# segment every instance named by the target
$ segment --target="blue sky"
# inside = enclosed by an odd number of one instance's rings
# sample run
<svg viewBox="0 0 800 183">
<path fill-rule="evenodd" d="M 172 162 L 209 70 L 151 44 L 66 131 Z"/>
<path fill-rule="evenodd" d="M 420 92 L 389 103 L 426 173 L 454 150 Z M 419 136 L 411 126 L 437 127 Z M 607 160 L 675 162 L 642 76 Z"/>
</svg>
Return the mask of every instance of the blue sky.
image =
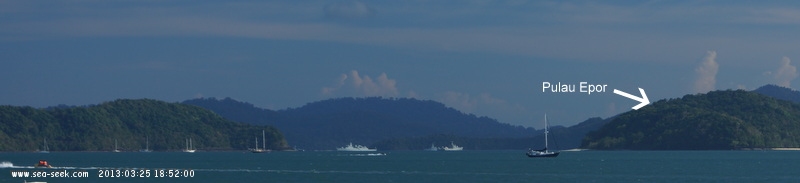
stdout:
<svg viewBox="0 0 800 183">
<path fill-rule="evenodd" d="M 199 97 L 229 97 L 271 109 L 283 109 L 333 97 L 363 96 L 408 97 L 438 101 L 467 113 L 491 117 L 510 124 L 541 127 L 543 114 L 548 112 L 551 124 L 572 125 L 591 117 L 607 117 L 630 110 L 637 102 L 611 93 L 614 88 L 637 95 L 637 87 L 645 89 L 651 101 L 722 89 L 753 89 L 769 83 L 792 87 L 798 75 L 795 60 L 800 58 L 800 3 L 793 1 L 530 1 L 517 0 L 431 1 L 120 1 L 87 0 L 83 1 L 0 1 L 0 104 L 43 107 L 61 104 L 74 105 L 94 104 L 121 98 L 150 98 L 174 102 Z M 576 84 L 581 81 L 609 85 L 606 93 L 542 93 L 542 84 L 546 82 Z"/>
</svg>

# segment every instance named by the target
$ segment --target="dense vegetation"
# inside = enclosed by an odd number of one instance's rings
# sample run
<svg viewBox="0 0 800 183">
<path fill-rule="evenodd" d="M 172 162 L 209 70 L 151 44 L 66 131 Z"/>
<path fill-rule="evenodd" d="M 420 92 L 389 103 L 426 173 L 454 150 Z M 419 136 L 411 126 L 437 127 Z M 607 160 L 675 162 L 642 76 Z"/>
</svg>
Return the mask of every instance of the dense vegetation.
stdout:
<svg viewBox="0 0 800 183">
<path fill-rule="evenodd" d="M 256 124 L 269 124 L 281 129 L 289 142 L 305 149 L 331 149 L 352 142 L 364 145 L 375 146 L 383 150 L 410 150 L 428 148 L 432 142 L 438 145 L 449 145 L 451 140 L 469 149 L 525 149 L 534 146 L 543 146 L 543 131 L 500 123 L 493 119 L 462 113 L 437 102 L 412 99 L 401 99 L 372 97 L 373 98 L 344 98 L 327 100 L 311 103 L 299 108 L 276 111 L 257 108 L 250 104 L 227 98 L 223 99 L 207 98 L 188 100 L 182 103 L 196 105 L 212 110 L 226 118 L 241 122 Z M 577 148 L 586 133 L 595 130 L 608 121 L 598 118 L 593 118 L 569 128 L 557 126 L 551 128 L 551 138 L 557 140 L 561 148 Z"/>
<path fill-rule="evenodd" d="M 789 88 L 779 86 L 775 85 L 766 85 L 752 91 L 754 92 L 773 97 L 774 98 L 781 100 L 792 101 L 790 102 L 800 103 L 800 91 L 793 90 Z"/>
<path fill-rule="evenodd" d="M 290 143 L 304 149 L 333 149 L 351 142 L 364 145 L 369 145 L 378 141 L 396 138 L 417 137 L 439 134 L 445 134 L 464 137 L 477 138 L 514 138 L 531 137 L 538 134 L 533 128 L 527 128 L 500 123 L 493 119 L 486 117 L 480 117 L 470 114 L 466 114 L 437 102 L 403 98 L 390 98 L 373 97 L 369 98 L 347 98 L 331 99 L 307 104 L 301 107 L 276 111 L 261 109 L 256 109 L 249 104 L 228 99 L 203 98 L 184 101 L 185 104 L 197 105 L 214 111 L 222 116 L 236 121 L 262 125 L 267 123 L 280 129 Z"/>
<path fill-rule="evenodd" d="M 597 131 L 588 134 L 581 145 L 586 148 L 599 149 L 671 150 L 716 150 L 750 148 L 800 147 L 800 104 L 780 100 L 753 92 L 749 92 L 741 90 L 715 91 L 705 94 L 687 95 L 679 99 L 662 100 L 635 111 L 631 111 L 620 115 Z"/>
<path fill-rule="evenodd" d="M 266 131 L 269 149 L 282 149 L 288 147 L 282 135 L 276 128 L 268 126 L 257 126 L 229 121 L 208 110 L 190 105 L 171 103 L 147 99 L 135 100 L 123 99 L 91 106 L 77 107 L 62 106 L 45 109 L 38 109 L 30 107 L 0 106 L 0 151 L 34 151 L 43 147 L 43 140 L 47 140 L 50 151 L 113 151 L 115 139 L 120 149 L 133 151 L 144 148 L 148 138 L 150 148 L 157 151 L 167 151 L 183 149 L 187 138 L 191 138 L 195 147 L 202 150 L 221 150 L 244 149 L 255 146 L 254 137 L 260 137 L 262 129 Z"/>
</svg>

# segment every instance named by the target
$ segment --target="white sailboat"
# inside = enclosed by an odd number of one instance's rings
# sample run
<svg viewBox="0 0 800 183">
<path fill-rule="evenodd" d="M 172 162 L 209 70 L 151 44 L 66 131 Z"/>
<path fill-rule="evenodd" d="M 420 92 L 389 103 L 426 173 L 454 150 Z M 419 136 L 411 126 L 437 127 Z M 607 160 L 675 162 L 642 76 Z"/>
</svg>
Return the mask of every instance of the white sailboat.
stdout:
<svg viewBox="0 0 800 183">
<path fill-rule="evenodd" d="M 150 150 L 149 147 L 149 137 L 146 137 L 146 148 L 144 149 L 139 150 L 139 152 L 152 152 L 151 148 Z"/>
<path fill-rule="evenodd" d="M 46 139 L 44 139 L 43 150 L 37 151 L 40 153 L 49 153 L 49 147 L 48 147 Z"/>
<path fill-rule="evenodd" d="M 117 139 L 115 139 L 115 143 L 114 150 L 111 152 L 119 153 L 117 152 L 121 152 L 118 147 L 117 143 Z"/>
<path fill-rule="evenodd" d="M 443 147 L 441 148 L 445 151 L 462 151 L 463 149 L 463 147 L 455 145 L 451 140 L 451 146 L 449 147 Z"/>
<path fill-rule="evenodd" d="M 263 144 L 261 149 L 258 148 L 258 141 L 256 137 L 255 140 L 255 146 L 257 146 L 253 149 L 251 149 L 249 150 L 253 153 L 261 153 L 268 152 L 271 150 L 266 149 L 265 140 L 265 132 L 266 131 L 262 130 L 262 142 Z"/>
<path fill-rule="evenodd" d="M 547 122 L 547 117 L 545 113 L 545 147 L 544 149 L 534 150 L 530 150 L 525 154 L 529 157 L 556 157 L 561 153 L 559 152 L 548 151 L 548 140 L 549 126 Z"/>
<path fill-rule="evenodd" d="M 193 149 L 192 144 L 192 139 L 190 138 L 191 139 L 187 139 L 186 145 L 186 149 L 182 150 L 184 151 L 182 152 L 193 153 L 197 150 L 195 149 Z"/>
</svg>

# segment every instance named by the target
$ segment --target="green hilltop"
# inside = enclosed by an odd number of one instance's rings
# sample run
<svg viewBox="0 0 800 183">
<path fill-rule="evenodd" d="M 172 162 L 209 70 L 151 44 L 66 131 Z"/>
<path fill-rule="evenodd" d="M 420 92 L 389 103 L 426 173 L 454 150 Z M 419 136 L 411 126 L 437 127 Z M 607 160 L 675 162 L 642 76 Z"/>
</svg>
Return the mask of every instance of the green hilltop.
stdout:
<svg viewBox="0 0 800 183">
<path fill-rule="evenodd" d="M 185 148 L 185 140 L 191 138 L 195 148 L 202 150 L 233 150 L 246 149 L 255 145 L 255 137 L 260 139 L 262 130 L 266 131 L 267 147 L 276 150 L 284 149 L 288 146 L 281 133 L 271 126 L 259 126 L 230 121 L 208 110 L 196 106 L 145 99 L 122 99 L 91 106 L 69 107 L 62 106 L 43 109 L 14 106 L 0 106 L 0 151 L 35 151 L 43 148 L 43 142 L 47 140 L 50 151 L 112 151 L 116 140 L 119 148 L 129 152 L 144 149 L 148 140 L 150 149 L 157 151 L 174 151 Z"/>
<path fill-rule="evenodd" d="M 628 112 L 620 115 L 598 130 L 587 134 L 582 143 L 582 147 L 591 149 L 660 150 L 720 150 L 758 148 L 800 147 L 800 104 L 789 102 L 753 92 L 741 90 L 713 91 L 706 94 L 687 95 L 678 99 L 661 100 L 638 110 Z"/>
</svg>

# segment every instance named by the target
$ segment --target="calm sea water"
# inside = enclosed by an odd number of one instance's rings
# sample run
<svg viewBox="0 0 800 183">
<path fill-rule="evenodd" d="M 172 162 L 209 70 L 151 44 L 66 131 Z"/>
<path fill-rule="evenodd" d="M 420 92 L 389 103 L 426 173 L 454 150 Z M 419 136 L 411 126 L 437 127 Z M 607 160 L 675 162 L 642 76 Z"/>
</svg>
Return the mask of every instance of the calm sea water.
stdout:
<svg viewBox="0 0 800 183">
<path fill-rule="evenodd" d="M 598 151 L 564 152 L 557 158 L 527 158 L 522 151 L 468 151 L 456 152 L 390 151 L 383 154 L 333 152 L 277 152 L 262 154 L 255 154 L 239 152 L 198 152 L 193 154 L 176 152 L 128 153 L 88 152 L 55 152 L 47 154 L 31 153 L 0 153 L 0 182 L 46 181 L 50 183 L 69 182 L 800 182 L 800 151 Z M 65 171 L 69 173 L 83 171 L 88 173 L 89 178 L 14 178 L 10 172 Z M 100 177 L 102 171 L 124 170 L 151 170 L 150 177 Z M 159 170 L 176 170 L 194 177 L 155 177 Z M 31 167 L 40 159 L 45 159 L 56 167 L 52 169 L 36 169 Z"/>
</svg>

